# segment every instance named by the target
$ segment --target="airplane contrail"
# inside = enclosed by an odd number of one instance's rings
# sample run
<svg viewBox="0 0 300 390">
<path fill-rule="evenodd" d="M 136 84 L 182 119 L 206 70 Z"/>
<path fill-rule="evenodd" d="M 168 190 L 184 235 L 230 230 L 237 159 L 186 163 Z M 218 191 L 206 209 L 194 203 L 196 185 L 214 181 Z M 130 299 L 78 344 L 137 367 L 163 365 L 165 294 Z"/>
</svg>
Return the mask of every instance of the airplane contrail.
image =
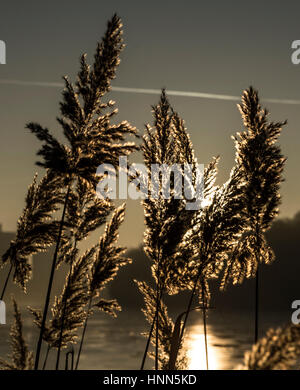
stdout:
<svg viewBox="0 0 300 390">
<path fill-rule="evenodd" d="M 168 95 L 171 96 L 198 98 L 211 99 L 233 101 L 240 101 L 242 97 L 238 96 L 220 94 L 209 93 L 201 92 L 180 91 L 172 90 L 166 90 Z M 64 87 L 64 83 L 52 82 L 46 82 L 28 81 L 16 80 L 0 79 L 0 84 L 4 84 L 21 86 L 44 87 L 49 87 L 60 88 Z M 129 93 L 146 94 L 150 94 L 159 95 L 162 90 L 158 89 L 134 88 L 124 87 L 112 87 L 112 91 L 119 92 Z M 265 98 L 267 99 L 262 99 L 264 102 L 282 104 L 296 105 L 300 105 L 300 100 L 287 99 Z"/>
</svg>

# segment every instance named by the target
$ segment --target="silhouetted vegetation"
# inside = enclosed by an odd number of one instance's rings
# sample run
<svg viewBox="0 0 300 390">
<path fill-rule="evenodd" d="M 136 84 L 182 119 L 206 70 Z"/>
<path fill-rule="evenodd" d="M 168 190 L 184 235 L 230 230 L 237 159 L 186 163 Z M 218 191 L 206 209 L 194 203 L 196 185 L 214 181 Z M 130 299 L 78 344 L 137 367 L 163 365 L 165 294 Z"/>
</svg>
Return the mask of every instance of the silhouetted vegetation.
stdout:
<svg viewBox="0 0 300 390">
<path fill-rule="evenodd" d="M 142 310 L 150 328 L 144 335 L 147 339 L 141 365 L 143 370 L 147 356 L 154 358 L 154 369 L 178 370 L 189 367 L 185 342 L 186 329 L 191 311 L 201 312 L 204 327 L 207 367 L 208 369 L 207 316 L 213 292 L 212 285 L 223 291 L 231 284 L 241 284 L 245 279 L 256 278 L 254 347 L 245 356 L 243 369 L 283 369 L 292 367 L 300 353 L 299 326 L 291 326 L 269 331 L 264 338 L 258 340 L 259 269 L 261 264 L 270 264 L 274 259 L 274 253 L 267 240 L 268 232 L 278 212 L 285 159 L 277 142 L 285 122 L 268 122 L 268 111 L 260 106 L 257 92 L 251 87 L 243 93 L 239 108 L 245 130 L 233 137 L 235 144 L 235 162 L 225 183 L 216 185 L 219 157 L 214 157 L 203 173 L 203 199 L 194 210 L 186 206 L 199 200 L 188 196 L 198 184 L 198 163 L 192 143 L 183 120 L 172 107 L 164 89 L 157 105 L 153 106 L 153 126 L 147 125 L 142 142 L 141 149 L 148 176 L 146 192 L 152 195 L 153 185 L 158 187 L 158 196 L 143 197 L 145 228 L 143 247 L 143 271 L 134 264 L 125 271 L 126 278 L 135 281 L 135 297 L 141 292 L 145 305 Z M 119 156 L 127 156 L 140 149 L 135 142 L 127 142 L 130 136 L 137 137 L 137 130 L 126 121 L 113 124 L 117 110 L 113 108 L 115 103 L 104 99 L 115 76 L 123 45 L 121 21 L 115 14 L 108 23 L 104 38 L 97 46 L 92 66 L 88 65 L 85 54 L 81 56 L 79 70 L 74 86 L 66 76 L 58 121 L 66 143 L 59 142 L 48 129 L 32 121 L 26 127 L 43 143 L 37 154 L 41 158 L 36 164 L 45 169 L 45 174 L 39 182 L 35 176 L 26 196 L 24 209 L 18 223 L 16 237 L 2 257 L 1 265 L 9 264 L 8 274 L 2 290 L 2 300 L 12 272 L 14 282 L 25 291 L 32 274 L 31 256 L 53 247 L 53 257 L 43 309 L 28 307 L 39 332 L 38 343 L 34 352 L 30 351 L 24 339 L 21 314 L 14 299 L 15 320 L 11 328 L 12 354 L 9 361 L 0 360 L 1 368 L 16 370 L 39 369 L 43 342 L 46 348 L 43 365 L 44 370 L 50 353 L 56 352 L 55 370 L 60 369 L 61 351 L 78 343 L 74 368 L 78 369 L 90 318 L 97 309 L 115 318 L 121 307 L 117 300 L 105 297 L 104 290 L 116 277 L 120 268 L 131 263 L 130 252 L 118 245 L 119 229 L 125 217 L 125 204 L 118 207 L 109 199 L 99 199 L 96 194 L 96 184 L 106 176 L 97 177 L 96 170 L 100 164 L 109 164 L 118 170 Z M 175 189 L 177 175 L 171 175 L 171 189 L 168 197 L 162 175 L 158 175 L 155 185 L 151 179 L 153 164 L 178 167 L 179 177 L 184 178 L 186 166 L 191 168 L 183 197 L 178 198 Z M 60 294 L 54 298 L 49 319 L 53 282 L 58 268 L 64 265 L 67 270 Z M 94 231 L 99 235 L 96 243 L 82 253 L 80 246 Z M 169 296 L 181 296 L 177 302 L 175 318 L 170 315 Z M 116 292 L 122 288 L 117 279 L 110 290 Z"/>
</svg>

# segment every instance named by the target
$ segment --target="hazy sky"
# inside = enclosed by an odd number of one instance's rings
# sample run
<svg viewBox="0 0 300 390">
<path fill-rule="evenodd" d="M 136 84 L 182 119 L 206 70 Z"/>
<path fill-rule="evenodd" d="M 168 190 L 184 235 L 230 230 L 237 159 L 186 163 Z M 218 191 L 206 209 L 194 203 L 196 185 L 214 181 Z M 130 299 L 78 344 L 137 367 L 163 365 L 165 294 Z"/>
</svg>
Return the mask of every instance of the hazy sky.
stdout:
<svg viewBox="0 0 300 390">
<path fill-rule="evenodd" d="M 243 89 L 251 85 L 258 89 L 262 98 L 295 99 L 300 100 L 300 67 L 291 63 L 291 42 L 300 38 L 299 21 L 300 3 L 293 1 L 212 1 L 208 2 L 192 1 L 72 1 L 52 1 L 51 2 L 33 1 L 2 1 L 0 16 L 0 39 L 5 41 L 7 46 L 7 65 L 0 65 L 0 80 L 10 79 L 40 82 L 61 82 L 61 76 L 67 74 L 73 77 L 78 69 L 78 57 L 83 52 L 88 52 L 90 62 L 98 39 L 103 36 L 107 19 L 116 11 L 123 19 L 126 47 L 114 86 L 137 88 L 165 88 L 172 90 L 201 92 L 240 96 Z M 23 206 L 24 195 L 35 171 L 36 151 L 40 143 L 24 127 L 27 122 L 36 121 L 50 128 L 57 136 L 60 130 L 56 123 L 60 98 L 60 89 L 32 86 L 0 85 L 0 163 L 1 169 L 0 222 L 5 230 L 14 230 L 18 216 Z M 235 102 L 209 99 L 173 96 L 169 99 L 185 120 L 193 142 L 199 162 L 207 164 L 214 155 L 221 154 L 219 181 L 226 180 L 234 158 L 233 143 L 229 136 L 241 130 L 241 120 Z M 292 216 L 299 208 L 299 155 L 300 135 L 299 131 L 300 105 L 289 105 L 268 103 L 272 120 L 288 119 L 289 124 L 285 127 L 281 140 L 282 149 L 288 160 L 286 167 L 286 180 L 282 188 L 283 200 L 281 216 Z M 120 121 L 126 119 L 143 131 L 144 123 L 151 121 L 151 105 L 156 103 L 158 97 L 154 95 L 112 92 L 110 97 L 117 101 Z M 141 207 L 137 201 L 129 201 L 126 221 L 121 233 L 121 242 L 131 246 L 137 245 L 141 240 L 143 232 L 143 219 Z"/>
</svg>

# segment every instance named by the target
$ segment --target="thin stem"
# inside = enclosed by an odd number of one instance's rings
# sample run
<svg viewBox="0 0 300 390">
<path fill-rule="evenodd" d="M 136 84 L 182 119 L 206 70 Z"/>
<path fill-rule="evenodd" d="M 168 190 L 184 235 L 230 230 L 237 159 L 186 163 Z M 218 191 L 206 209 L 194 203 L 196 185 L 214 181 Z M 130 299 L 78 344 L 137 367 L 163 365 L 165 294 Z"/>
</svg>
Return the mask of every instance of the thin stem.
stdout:
<svg viewBox="0 0 300 390">
<path fill-rule="evenodd" d="M 61 350 L 62 340 L 64 325 L 64 319 L 66 310 L 67 302 L 67 298 L 65 298 L 63 304 L 63 309 L 61 323 L 59 338 L 59 341 L 57 353 L 56 365 L 55 369 L 58 370 L 59 370 L 59 365 Z M 70 274 L 68 280 L 67 288 L 68 290 L 69 284 Z M 71 269 L 70 272 L 71 274 Z M 66 293 L 67 295 L 67 292 Z"/>
<path fill-rule="evenodd" d="M 74 350 L 72 345 L 72 349 L 71 353 L 72 357 L 71 364 L 71 370 L 74 370 Z"/>
<path fill-rule="evenodd" d="M 69 352 L 66 353 L 65 362 L 65 370 L 68 370 L 69 360 Z"/>
<path fill-rule="evenodd" d="M 207 334 L 207 330 L 206 313 L 206 300 L 203 286 L 202 288 L 203 304 L 203 320 L 204 332 L 205 346 L 206 360 L 206 364 L 207 370 L 209 370 L 208 357 L 208 351 Z"/>
<path fill-rule="evenodd" d="M 77 357 L 75 368 L 76 371 L 78 368 L 80 357 L 84 340 L 85 335 L 88 321 L 90 309 L 91 309 L 92 301 L 92 294 L 89 301 L 89 304 L 85 321 L 82 335 L 80 344 L 79 351 Z"/>
<path fill-rule="evenodd" d="M 155 370 L 158 370 L 158 358 L 159 350 L 158 352 L 159 346 L 159 318 L 160 298 L 160 273 L 159 262 L 158 264 L 157 284 L 156 304 L 156 315 L 155 313 L 156 321 L 156 330 L 155 349 Z"/>
<path fill-rule="evenodd" d="M 57 353 L 56 366 L 56 370 L 59 370 L 59 365 L 61 350 L 62 341 L 64 325 L 65 316 L 67 304 L 67 298 L 70 282 L 72 273 L 73 265 L 73 261 L 71 260 L 69 276 L 68 275 L 68 280 L 65 293 L 63 300 L 63 307 L 61 324 L 60 331 L 58 348 Z M 75 249 L 76 247 L 76 241 L 75 243 Z"/>
<path fill-rule="evenodd" d="M 51 348 L 51 347 L 48 343 L 48 346 L 44 362 L 43 367 L 42 369 L 45 370 L 48 358 L 49 353 Z"/>
<path fill-rule="evenodd" d="M 10 267 L 6 280 L 4 284 L 3 290 L 2 291 L 0 300 L 3 300 L 4 296 L 8 283 L 13 267 L 13 264 L 11 263 Z"/>
<path fill-rule="evenodd" d="M 69 196 L 71 183 L 69 183 L 67 191 L 65 198 L 62 216 L 61 218 L 58 237 L 52 263 L 51 271 L 48 286 L 43 315 L 40 331 L 37 347 L 36 357 L 35 362 L 35 370 L 38 370 L 41 349 L 45 327 L 47 316 L 49 306 L 52 287 L 57 259 L 62 233 L 67 204 Z"/>
<path fill-rule="evenodd" d="M 143 356 L 142 362 L 140 370 L 143 370 L 144 368 L 145 363 L 147 356 L 148 351 L 150 344 L 154 327 L 156 321 L 156 317 L 158 312 L 156 311 L 155 315 L 152 322 L 148 337 L 145 349 Z M 161 291 L 160 298 L 161 299 L 162 297 L 162 293 Z"/>
<path fill-rule="evenodd" d="M 188 318 L 191 311 L 192 304 L 195 294 L 200 276 L 202 272 L 202 268 L 201 268 L 198 273 L 194 283 L 193 289 L 190 297 L 187 309 L 185 313 L 184 321 L 181 330 L 179 340 L 179 346 L 182 341 Z M 204 320 L 205 326 L 205 333 L 206 331 L 206 320 Z M 207 366 L 208 364 L 208 356 L 207 358 Z M 205 340 L 206 342 L 208 341 L 206 340 Z"/>
<path fill-rule="evenodd" d="M 64 323 L 64 317 L 66 309 L 66 300 L 65 300 L 63 309 L 62 320 L 61 329 L 60 327 L 59 343 L 57 352 L 56 365 L 55 369 L 58 370 L 59 370 L 59 364 L 61 351 L 62 339 Z"/>
<path fill-rule="evenodd" d="M 258 336 L 259 318 L 259 265 L 257 268 L 255 282 L 255 336 L 254 340 L 255 344 L 256 344 L 258 340 Z"/>
<path fill-rule="evenodd" d="M 193 289 L 190 298 L 187 310 L 185 316 L 183 325 L 181 329 L 179 340 L 179 346 L 182 341 L 187 322 L 190 313 L 193 300 L 195 294 L 201 271 L 200 271 L 195 281 Z M 206 311 L 206 301 L 203 288 L 202 286 L 203 303 L 202 308 L 203 318 L 204 334 L 205 344 L 206 360 L 206 364 L 207 370 L 209 369 L 208 360 L 208 353 L 207 332 Z"/>
<path fill-rule="evenodd" d="M 148 337 L 145 350 L 144 353 L 140 370 L 143 370 L 144 368 L 145 363 L 148 351 L 150 344 L 150 343 L 152 336 L 153 331 L 155 322 L 156 320 L 156 312 L 152 322 Z"/>
<path fill-rule="evenodd" d="M 191 310 L 192 304 L 196 290 L 198 282 L 200 276 L 200 272 L 199 272 L 195 281 L 193 288 L 188 305 L 187 311 L 186 311 L 183 324 L 181 331 L 179 340 L 179 344 L 181 343 L 186 326 L 189 315 Z"/>
<path fill-rule="evenodd" d="M 261 246 L 260 237 L 260 233 L 259 224 L 260 223 L 256 222 L 256 226 L 255 233 L 256 239 L 255 254 L 257 267 L 256 271 L 255 286 L 255 321 L 254 340 L 255 344 L 257 343 L 258 339 L 258 331 L 259 323 L 258 325 L 259 319 L 259 260 L 260 244 Z M 257 214 L 256 219 L 258 222 L 258 216 Z"/>
</svg>

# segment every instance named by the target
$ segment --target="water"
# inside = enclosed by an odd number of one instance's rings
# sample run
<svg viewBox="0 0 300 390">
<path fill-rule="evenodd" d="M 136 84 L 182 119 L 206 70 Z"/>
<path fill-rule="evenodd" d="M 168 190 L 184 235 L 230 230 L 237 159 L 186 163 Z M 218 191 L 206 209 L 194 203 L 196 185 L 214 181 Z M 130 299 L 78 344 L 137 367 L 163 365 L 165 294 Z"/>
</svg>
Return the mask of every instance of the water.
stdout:
<svg viewBox="0 0 300 390">
<path fill-rule="evenodd" d="M 102 313 L 96 313 L 90 320 L 87 330 L 86 337 L 79 368 L 84 369 L 139 369 L 145 346 L 146 339 L 141 336 L 141 332 L 149 330 L 149 325 L 145 322 L 141 313 L 136 311 L 121 312 L 117 319 L 113 319 Z M 252 346 L 254 330 L 252 313 L 243 312 L 237 313 L 223 313 L 211 311 L 208 318 L 208 357 L 209 369 L 234 369 L 243 362 L 243 354 Z M 189 369 L 206 369 L 206 360 L 202 318 L 200 313 L 191 313 L 185 344 L 189 360 Z M 261 318 L 260 329 L 262 333 L 271 327 L 276 327 L 289 322 L 290 318 L 282 313 L 262 313 Z M 31 317 L 24 312 L 24 334 L 32 349 L 36 344 L 37 334 L 36 329 L 32 326 Z M 8 325 L 0 327 L 0 354 L 2 358 L 10 352 L 8 342 L 9 326 L 12 320 L 11 315 L 7 319 Z M 54 351 L 49 358 L 47 368 L 52 369 L 55 365 L 55 355 Z M 153 363 L 149 359 L 145 368 L 153 368 Z M 64 367 L 65 355 L 65 350 L 62 355 L 62 368 Z"/>
</svg>

